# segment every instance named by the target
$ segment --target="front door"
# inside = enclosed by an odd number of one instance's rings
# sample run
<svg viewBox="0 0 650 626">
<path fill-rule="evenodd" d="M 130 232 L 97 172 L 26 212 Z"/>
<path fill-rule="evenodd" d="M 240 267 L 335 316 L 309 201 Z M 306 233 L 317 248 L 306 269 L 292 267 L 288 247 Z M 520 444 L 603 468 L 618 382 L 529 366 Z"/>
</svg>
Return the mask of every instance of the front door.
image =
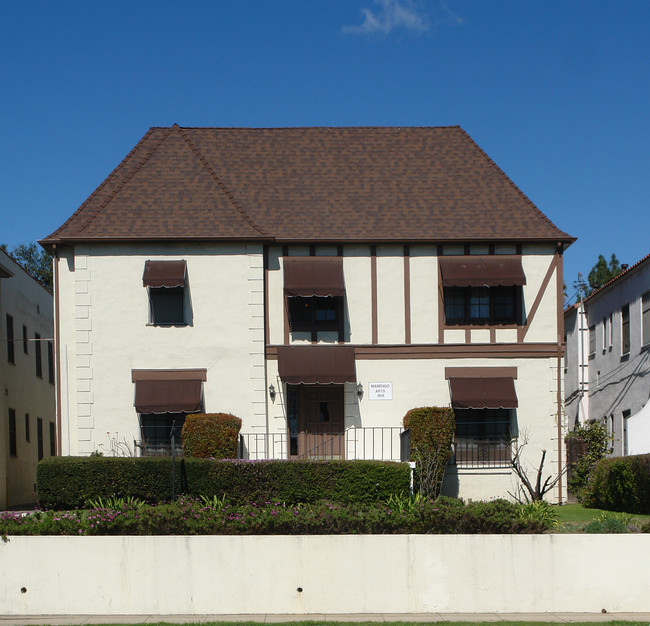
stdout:
<svg viewBox="0 0 650 626">
<path fill-rule="evenodd" d="M 344 458 L 344 385 L 291 385 L 288 389 L 288 393 L 290 452 L 292 456 L 303 458 Z"/>
</svg>

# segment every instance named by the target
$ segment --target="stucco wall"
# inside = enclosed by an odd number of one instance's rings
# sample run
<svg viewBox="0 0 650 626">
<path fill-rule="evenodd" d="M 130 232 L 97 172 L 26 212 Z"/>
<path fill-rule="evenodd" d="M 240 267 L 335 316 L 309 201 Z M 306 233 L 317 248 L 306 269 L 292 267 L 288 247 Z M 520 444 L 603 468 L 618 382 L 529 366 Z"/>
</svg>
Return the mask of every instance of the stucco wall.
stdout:
<svg viewBox="0 0 650 626">
<path fill-rule="evenodd" d="M 601 612 L 650 612 L 650 596 L 648 592 L 650 535 L 371 535 L 367 536 L 81 537 L 10 537 L 8 543 L 0 543 L 0 588 L 3 592 L 3 611 L 6 615 L 73 614 L 265 614 L 356 613 Z"/>
<path fill-rule="evenodd" d="M 48 343 L 53 346 L 53 296 L 3 252 L 0 252 L 0 263 L 12 273 L 12 277 L 0 279 L 0 323 L 1 327 L 0 378 L 0 408 L 2 415 L 0 434 L 0 508 L 36 502 L 35 483 L 36 466 L 38 461 L 37 419 L 41 417 L 43 426 L 43 456 L 50 456 L 50 424 L 55 422 L 55 404 L 54 385 L 49 382 L 48 353 Z M 17 455 L 10 456 L 8 424 L 8 409 L 15 410 Z M 6 314 L 13 317 L 14 345 L 14 363 L 8 363 Z M 36 333 L 40 334 L 42 377 L 36 376 Z M 23 324 L 27 327 L 27 353 L 25 353 L 23 339 Z M 29 415 L 29 442 L 26 435 L 26 414 Z"/>
<path fill-rule="evenodd" d="M 376 250 L 377 292 L 377 343 L 381 345 L 402 345 L 406 343 L 405 267 L 403 246 L 377 245 Z M 409 247 L 408 271 L 410 302 L 411 344 L 438 344 L 438 312 L 439 306 L 437 249 L 430 245 L 413 245 Z M 345 336 L 352 344 L 365 345 L 372 343 L 371 249 L 369 245 L 343 246 L 343 265 L 346 294 Z M 268 277 L 269 344 L 284 344 L 285 313 L 284 306 L 282 247 L 273 245 L 269 248 Z M 558 340 L 557 314 L 557 281 L 563 279 L 554 269 L 531 323 L 523 343 L 554 343 Z M 539 244 L 523 246 L 522 263 L 526 277 L 526 284 L 523 288 L 524 314 L 529 314 L 552 262 L 555 247 Z M 496 343 L 517 343 L 517 329 L 496 328 Z M 461 329 L 447 329 L 444 333 L 444 343 L 465 343 L 465 331 Z M 490 331 L 483 328 L 473 328 L 471 332 L 471 343 L 490 344 Z M 309 256 L 309 247 L 293 245 L 287 249 L 290 256 Z M 309 333 L 290 333 L 290 341 L 295 343 L 310 342 Z M 336 255 L 336 247 L 316 246 L 315 255 Z M 496 254 L 514 254 L 515 246 L 496 246 Z M 463 254 L 464 247 L 445 246 L 445 254 Z M 488 254 L 487 246 L 472 246 L 471 254 Z M 326 337 L 320 332 L 319 340 L 336 341 L 336 335 Z"/>
<path fill-rule="evenodd" d="M 132 446 L 133 439 L 140 439 L 138 420 L 133 404 L 134 388 L 131 378 L 131 369 L 167 369 L 206 368 L 208 377 L 203 387 L 205 411 L 231 412 L 242 418 L 249 427 L 264 425 L 266 418 L 264 351 L 263 263 L 261 246 L 195 244 L 188 245 L 115 245 L 76 247 L 73 258 L 62 259 L 59 265 L 61 292 L 61 328 L 63 413 L 69 415 L 70 431 L 64 432 L 64 454 L 86 454 L 96 450 L 109 450 L 111 438 Z M 148 325 L 149 310 L 147 289 L 141 284 L 145 260 L 186 259 L 190 306 L 187 326 L 164 327 Z"/>
<path fill-rule="evenodd" d="M 650 262 L 646 261 L 585 302 L 589 327 L 595 326 L 596 350 L 588 359 L 589 375 L 589 419 L 606 419 L 611 433 L 613 424 L 613 454 L 618 455 L 624 454 L 627 425 L 622 412 L 629 411 L 631 416 L 638 413 L 650 398 L 650 345 L 643 345 L 642 334 L 642 295 L 650 290 Z M 629 353 L 623 354 L 621 310 L 625 304 L 629 305 L 629 317 L 630 347 Z M 603 340 L 603 322 L 610 324 L 611 315 L 611 343 Z M 628 445 L 628 454 L 635 444 Z"/>
<path fill-rule="evenodd" d="M 547 450 L 544 476 L 556 473 L 558 468 L 557 437 L 557 362 L 553 359 L 502 359 L 432 359 L 356 360 L 357 380 L 363 385 L 365 392 L 361 399 L 357 397 L 355 384 L 346 384 L 345 427 L 400 427 L 407 410 L 422 406 L 449 406 L 451 401 L 449 383 L 445 378 L 445 367 L 517 367 L 517 377 L 515 384 L 519 405 L 515 412 L 513 432 L 519 434 L 520 441 L 527 440 L 522 458 L 532 476 L 533 469 L 539 466 L 542 450 Z M 484 468 L 470 470 L 452 468 L 448 470 L 445 485 L 445 493 L 467 499 L 506 498 L 517 491 L 519 483 L 509 469 Z M 277 361 L 268 361 L 269 382 L 280 391 L 274 402 L 269 404 L 270 420 L 273 432 L 286 432 L 285 387 L 277 374 Z M 371 382 L 388 382 L 392 384 L 392 400 L 371 400 L 368 391 Z M 392 450 L 399 454 L 397 439 Z M 557 498 L 559 494 L 555 489 L 552 497 Z"/>
</svg>

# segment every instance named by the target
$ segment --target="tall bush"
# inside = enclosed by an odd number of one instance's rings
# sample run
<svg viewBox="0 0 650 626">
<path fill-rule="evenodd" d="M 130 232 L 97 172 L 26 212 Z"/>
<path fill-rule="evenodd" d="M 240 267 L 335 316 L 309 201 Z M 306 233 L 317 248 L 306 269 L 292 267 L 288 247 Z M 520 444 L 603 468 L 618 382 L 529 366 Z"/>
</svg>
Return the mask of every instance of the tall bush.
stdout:
<svg viewBox="0 0 650 626">
<path fill-rule="evenodd" d="M 584 499 L 584 503 L 590 507 L 636 514 L 650 514 L 650 454 L 646 454 L 618 458 L 602 459 L 596 466 L 589 480 Z"/>
<path fill-rule="evenodd" d="M 435 498 L 439 496 L 441 490 L 445 467 L 452 453 L 452 445 L 455 429 L 455 419 L 453 410 L 449 407 L 422 407 L 409 410 L 403 419 L 403 426 L 410 430 L 411 453 L 411 460 L 416 462 L 416 477 L 418 489 L 424 496 Z"/>
<path fill-rule="evenodd" d="M 578 426 L 566 436 L 567 449 L 572 441 L 582 441 L 586 450 L 569 469 L 568 488 L 570 492 L 577 497 L 578 501 L 583 502 L 589 478 L 598 462 L 605 457 L 609 449 L 610 439 L 605 425 L 595 422 L 583 426 Z"/>
<path fill-rule="evenodd" d="M 221 413 L 211 413 L 209 414 L 192 414 L 186 416 L 181 435 L 182 445 L 185 455 L 198 458 L 233 459 L 237 457 L 237 448 L 238 438 L 242 423 L 241 419 L 231 414 Z"/>
</svg>

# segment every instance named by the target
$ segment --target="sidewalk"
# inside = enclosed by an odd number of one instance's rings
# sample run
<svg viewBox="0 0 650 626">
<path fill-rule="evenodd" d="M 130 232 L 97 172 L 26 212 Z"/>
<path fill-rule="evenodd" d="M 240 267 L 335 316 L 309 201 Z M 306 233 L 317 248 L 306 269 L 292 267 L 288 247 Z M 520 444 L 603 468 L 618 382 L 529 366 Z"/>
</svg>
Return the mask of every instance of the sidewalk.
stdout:
<svg viewBox="0 0 650 626">
<path fill-rule="evenodd" d="M 413 614 L 379 614 L 338 614 L 280 615 L 276 614 L 232 615 L 120 615 L 50 616 L 46 615 L 32 616 L 0 616 L 0 626 L 71 625 L 100 624 L 143 624 L 160 622 L 173 623 L 240 622 L 272 623 L 305 621 L 318 622 L 439 622 L 454 621 L 477 622 L 531 621 L 564 623 L 625 621 L 637 623 L 650 624 L 650 613 L 535 613 L 501 614 L 492 613 L 480 614 L 445 614 L 441 613 Z"/>
</svg>

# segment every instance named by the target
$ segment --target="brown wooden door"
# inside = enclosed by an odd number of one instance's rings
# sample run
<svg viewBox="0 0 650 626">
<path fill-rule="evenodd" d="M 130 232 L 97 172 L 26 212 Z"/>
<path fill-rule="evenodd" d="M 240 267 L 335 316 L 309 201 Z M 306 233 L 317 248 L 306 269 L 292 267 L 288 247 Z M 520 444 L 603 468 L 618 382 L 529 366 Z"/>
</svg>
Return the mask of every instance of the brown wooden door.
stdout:
<svg viewBox="0 0 650 626">
<path fill-rule="evenodd" d="M 298 407 L 298 456 L 310 458 L 344 458 L 344 390 L 342 385 L 316 385 L 312 386 L 301 386 Z"/>
</svg>

